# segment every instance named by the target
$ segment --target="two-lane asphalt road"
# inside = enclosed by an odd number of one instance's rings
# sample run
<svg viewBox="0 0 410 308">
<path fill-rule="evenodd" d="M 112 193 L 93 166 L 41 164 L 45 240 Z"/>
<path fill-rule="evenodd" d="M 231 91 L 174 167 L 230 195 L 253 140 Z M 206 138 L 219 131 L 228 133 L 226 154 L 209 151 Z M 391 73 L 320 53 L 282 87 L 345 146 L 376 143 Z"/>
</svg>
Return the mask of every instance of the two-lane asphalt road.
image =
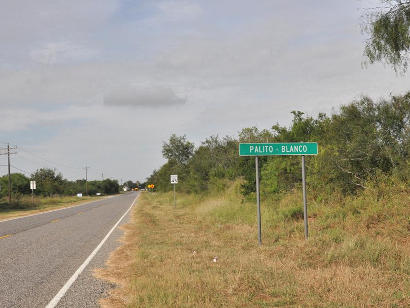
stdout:
<svg viewBox="0 0 410 308">
<path fill-rule="evenodd" d="M 111 251 L 118 245 L 117 240 L 122 232 L 118 229 L 119 225 L 125 223 L 128 218 L 129 211 L 137 196 L 136 192 L 97 201 L 78 206 L 0 222 L 0 307 L 61 307 L 97 307 L 99 298 L 111 287 L 103 282 L 99 281 L 92 276 L 92 270 L 97 267 L 101 267 Z"/>
</svg>

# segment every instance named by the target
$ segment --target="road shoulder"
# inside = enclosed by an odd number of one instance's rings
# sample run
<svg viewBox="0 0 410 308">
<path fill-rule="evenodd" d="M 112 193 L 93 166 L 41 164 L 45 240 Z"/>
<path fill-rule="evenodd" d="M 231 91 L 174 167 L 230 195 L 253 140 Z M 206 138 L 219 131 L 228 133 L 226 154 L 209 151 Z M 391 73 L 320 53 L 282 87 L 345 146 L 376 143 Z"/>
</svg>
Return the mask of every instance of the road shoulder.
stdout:
<svg viewBox="0 0 410 308">
<path fill-rule="evenodd" d="M 119 238 L 117 248 L 113 250 L 104 265 L 95 269 L 93 273 L 94 277 L 95 277 L 106 284 L 112 286 L 106 293 L 102 295 L 99 301 L 100 307 L 106 308 L 125 307 L 129 293 L 129 278 L 136 261 L 134 257 L 137 249 L 137 234 L 136 219 L 138 204 L 142 198 L 139 198 L 129 214 L 128 223 L 122 225 L 120 228 L 124 234 Z"/>
</svg>

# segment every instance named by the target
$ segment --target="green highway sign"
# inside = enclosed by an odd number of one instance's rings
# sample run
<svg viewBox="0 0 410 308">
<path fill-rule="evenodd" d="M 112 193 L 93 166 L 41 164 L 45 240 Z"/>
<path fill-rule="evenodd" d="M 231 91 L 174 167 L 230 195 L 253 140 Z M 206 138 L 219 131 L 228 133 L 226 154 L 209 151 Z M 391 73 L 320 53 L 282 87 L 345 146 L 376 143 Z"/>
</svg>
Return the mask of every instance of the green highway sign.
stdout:
<svg viewBox="0 0 410 308">
<path fill-rule="evenodd" d="M 315 142 L 299 142 L 295 143 L 239 143 L 239 156 L 255 156 L 256 184 L 257 221 L 258 223 L 258 242 L 260 246 L 262 244 L 261 213 L 260 203 L 259 174 L 259 156 L 300 155 L 302 160 L 302 187 L 303 193 L 304 215 L 304 223 L 305 239 L 308 239 L 308 218 L 307 207 L 305 161 L 305 155 L 318 155 L 318 144 Z"/>
<path fill-rule="evenodd" d="M 318 155 L 318 144 L 315 142 L 301 142 L 297 143 L 239 143 L 239 156 L 262 156 L 285 155 Z"/>
</svg>

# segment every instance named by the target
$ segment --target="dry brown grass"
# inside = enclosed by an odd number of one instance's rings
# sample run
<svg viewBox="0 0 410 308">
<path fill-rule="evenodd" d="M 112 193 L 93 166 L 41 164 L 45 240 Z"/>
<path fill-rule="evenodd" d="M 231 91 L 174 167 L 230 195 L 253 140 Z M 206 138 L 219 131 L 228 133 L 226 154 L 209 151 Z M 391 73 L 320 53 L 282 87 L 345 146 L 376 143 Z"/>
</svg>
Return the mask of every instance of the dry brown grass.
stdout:
<svg viewBox="0 0 410 308">
<path fill-rule="evenodd" d="M 327 212 L 320 207 L 312 206 L 311 238 L 307 242 L 303 238 L 303 222 L 298 219 L 289 218 L 286 206 L 292 208 L 296 196 L 289 196 L 273 212 L 265 211 L 265 215 L 274 213 L 279 218 L 265 219 L 263 245 L 259 248 L 256 241 L 256 230 L 251 219 L 233 217 L 252 204 L 236 204 L 232 198 L 218 198 L 199 200 L 192 196 L 185 196 L 179 199 L 179 204 L 175 210 L 168 194 L 144 193 L 133 211 L 133 222 L 126 226 L 123 246 L 113 253 L 106 269 L 99 271 L 97 275 L 120 286 L 112 292 L 110 297 L 101 301 L 102 307 L 337 307 L 409 307 L 410 282 L 409 233 L 403 233 L 408 226 L 408 209 L 405 204 L 393 206 L 387 217 L 378 217 L 380 211 L 367 211 L 359 217 L 355 213 L 339 219 L 339 209 Z M 407 191 L 402 192 L 394 202 L 408 199 Z M 357 207 L 364 211 L 367 202 L 359 200 Z M 381 231 L 375 232 L 374 227 L 379 226 Z M 395 220 L 402 225 L 393 225 Z M 393 215 L 397 212 L 397 220 Z"/>
<path fill-rule="evenodd" d="M 120 229 L 124 231 L 124 235 L 120 238 L 121 246 L 112 253 L 106 263 L 106 267 L 94 270 L 94 276 L 98 278 L 110 282 L 118 287 L 115 289 L 111 290 L 109 297 L 100 299 L 100 303 L 101 307 L 125 307 L 128 300 L 129 288 L 129 275 L 132 271 L 135 265 L 135 255 L 138 248 L 138 240 L 136 224 L 135 225 L 136 217 L 136 208 L 134 207 L 131 213 L 132 222 L 122 226 Z"/>
</svg>

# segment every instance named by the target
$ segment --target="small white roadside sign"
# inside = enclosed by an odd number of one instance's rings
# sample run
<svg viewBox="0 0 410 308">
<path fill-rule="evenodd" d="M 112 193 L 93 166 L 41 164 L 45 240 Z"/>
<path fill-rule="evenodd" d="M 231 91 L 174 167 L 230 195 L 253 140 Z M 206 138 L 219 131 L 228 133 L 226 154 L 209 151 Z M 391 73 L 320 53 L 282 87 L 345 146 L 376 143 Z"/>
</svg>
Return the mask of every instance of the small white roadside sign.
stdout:
<svg viewBox="0 0 410 308">
<path fill-rule="evenodd" d="M 178 184 L 178 175 L 170 175 L 170 180 L 171 184 L 173 184 L 174 200 L 174 207 L 176 207 L 176 198 L 175 187 L 176 185 L 174 184 Z"/>
<path fill-rule="evenodd" d="M 178 175 L 171 175 L 170 178 L 171 184 L 177 184 L 178 182 Z"/>
<path fill-rule="evenodd" d="M 31 190 L 35 190 L 36 188 L 36 181 L 30 181 L 30 188 Z"/>
</svg>

